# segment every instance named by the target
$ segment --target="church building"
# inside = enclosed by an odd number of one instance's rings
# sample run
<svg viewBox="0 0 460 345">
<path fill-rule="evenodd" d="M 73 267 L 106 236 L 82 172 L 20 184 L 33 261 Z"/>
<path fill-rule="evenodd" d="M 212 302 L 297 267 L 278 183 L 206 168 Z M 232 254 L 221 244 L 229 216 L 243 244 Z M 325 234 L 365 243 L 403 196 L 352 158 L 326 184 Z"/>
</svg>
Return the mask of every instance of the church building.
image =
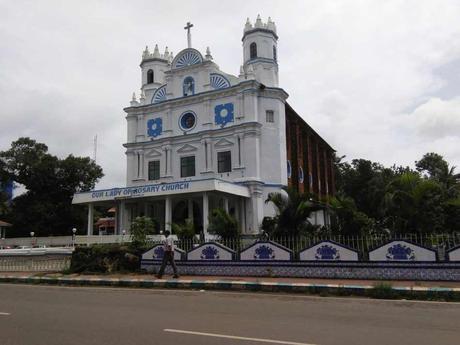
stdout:
<svg viewBox="0 0 460 345">
<path fill-rule="evenodd" d="M 126 150 L 127 170 L 126 187 L 78 193 L 73 196 L 73 204 L 88 204 L 88 235 L 93 234 L 93 211 L 95 205 L 115 208 L 115 233 L 120 234 L 129 231 L 130 223 L 138 216 L 147 216 L 157 219 L 161 229 L 171 229 L 171 223 L 181 223 L 190 218 L 200 232 L 207 233 L 209 212 L 215 208 L 222 208 L 235 217 L 243 234 L 255 234 L 259 232 L 263 217 L 275 215 L 273 205 L 265 202 L 269 193 L 278 192 L 285 186 L 291 186 L 302 192 L 311 192 L 320 197 L 334 195 L 333 150 L 294 110 L 287 102 L 288 94 L 278 84 L 279 69 L 277 47 L 278 37 L 275 24 L 269 17 L 265 24 L 259 16 L 253 25 L 247 19 L 242 38 L 242 63 L 238 76 L 222 72 L 214 61 L 208 47 L 204 55 L 192 46 L 190 31 L 193 25 L 187 22 L 188 47 L 175 56 L 166 48 L 162 54 L 156 44 L 152 53 L 147 46 L 142 54 L 141 69 L 141 93 L 139 99 L 134 94 L 129 106 L 125 108 L 127 124 Z M 329 218 L 320 210 L 312 220 L 318 224 L 326 224 Z"/>
</svg>

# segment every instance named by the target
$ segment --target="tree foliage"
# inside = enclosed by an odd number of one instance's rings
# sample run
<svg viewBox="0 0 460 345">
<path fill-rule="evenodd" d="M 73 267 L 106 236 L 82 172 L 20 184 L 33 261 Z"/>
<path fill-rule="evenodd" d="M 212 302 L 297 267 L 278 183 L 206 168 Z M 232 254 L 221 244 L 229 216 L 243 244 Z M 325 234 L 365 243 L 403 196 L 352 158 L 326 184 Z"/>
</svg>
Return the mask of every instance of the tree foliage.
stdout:
<svg viewBox="0 0 460 345">
<path fill-rule="evenodd" d="M 2 176 L 24 187 L 26 191 L 13 199 L 7 218 L 14 226 L 8 230 L 8 236 L 26 236 L 33 230 L 37 236 L 68 234 L 72 228 L 82 229 L 85 221 L 85 211 L 80 207 L 72 207 L 71 200 L 74 193 L 93 189 L 96 183 L 103 175 L 101 167 L 88 157 L 76 157 L 72 155 L 62 159 L 50 154 L 46 145 L 29 138 L 20 138 L 11 144 L 10 149 L 0 152 L 0 157 Z"/>
<path fill-rule="evenodd" d="M 142 216 L 144 217 L 136 217 L 132 223 L 131 222 L 130 231 L 131 243 L 133 247 L 145 247 L 147 243 L 147 236 L 155 233 L 156 225 L 156 221 L 148 217 Z"/>
<path fill-rule="evenodd" d="M 300 194 L 295 190 L 287 187 L 284 192 L 270 193 L 265 203 L 271 203 L 274 207 L 276 211 L 276 216 L 272 217 L 265 217 L 262 224 L 262 229 L 272 236 L 282 236 L 291 235 L 295 236 L 308 234 L 314 228 L 309 220 L 312 212 L 325 208 L 315 201 L 313 199 L 310 194 Z"/>
<path fill-rule="evenodd" d="M 196 233 L 196 229 L 193 221 L 189 219 L 186 219 L 184 223 L 178 224 L 180 223 L 172 223 L 171 225 L 172 233 L 176 235 L 181 240 L 186 240 L 191 239 L 194 237 Z"/>
<path fill-rule="evenodd" d="M 212 210 L 208 218 L 209 219 L 208 232 L 211 234 L 217 235 L 223 238 L 233 238 L 239 235 L 238 224 L 234 217 L 228 214 L 225 210 L 220 208 L 217 208 Z"/>
<path fill-rule="evenodd" d="M 460 231 L 460 174 L 455 174 L 455 167 L 451 167 L 440 154 L 428 153 L 415 163 L 416 170 L 405 167 L 396 167 L 386 168 L 381 164 L 362 159 L 354 160 L 350 163 L 342 162 L 343 157 L 336 158 L 335 171 L 337 182 L 337 196 L 329 202 L 338 220 L 333 225 L 335 231 L 350 234 L 359 234 L 368 233 L 371 227 L 373 232 L 380 233 L 384 232 L 399 233 L 427 233 Z"/>
</svg>

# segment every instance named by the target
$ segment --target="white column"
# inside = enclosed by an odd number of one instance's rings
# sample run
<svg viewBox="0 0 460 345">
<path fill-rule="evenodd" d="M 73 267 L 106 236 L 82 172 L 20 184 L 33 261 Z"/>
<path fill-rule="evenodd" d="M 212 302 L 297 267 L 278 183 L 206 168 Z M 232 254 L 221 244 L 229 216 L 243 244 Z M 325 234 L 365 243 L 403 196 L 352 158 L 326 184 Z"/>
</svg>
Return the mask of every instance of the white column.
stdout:
<svg viewBox="0 0 460 345">
<path fill-rule="evenodd" d="M 206 236 L 208 233 L 208 225 L 209 203 L 208 195 L 205 191 L 203 194 L 203 231 Z"/>
<path fill-rule="evenodd" d="M 229 211 L 229 202 L 227 197 L 224 197 L 223 200 L 224 202 L 224 206 L 223 204 L 225 212 L 228 213 Z"/>
<path fill-rule="evenodd" d="M 240 198 L 240 219 L 241 233 L 246 234 L 246 203 L 245 198 Z"/>
<path fill-rule="evenodd" d="M 125 201 L 123 200 L 120 201 L 119 220 L 119 230 L 118 234 L 122 234 L 123 230 L 125 230 Z"/>
<path fill-rule="evenodd" d="M 173 172 L 172 167 L 172 150 L 170 145 L 168 148 L 168 176 L 172 176 Z"/>
<path fill-rule="evenodd" d="M 188 208 L 187 206 L 188 212 L 188 219 L 193 222 L 193 201 L 192 199 L 188 199 Z"/>
<path fill-rule="evenodd" d="M 88 205 L 88 222 L 87 235 L 89 236 L 93 235 L 94 217 L 94 207 L 92 203 L 91 203 L 89 204 Z"/>
<path fill-rule="evenodd" d="M 169 196 L 168 195 L 165 199 L 165 230 L 167 230 L 171 231 L 172 213 L 172 206 L 171 197 Z"/>
</svg>

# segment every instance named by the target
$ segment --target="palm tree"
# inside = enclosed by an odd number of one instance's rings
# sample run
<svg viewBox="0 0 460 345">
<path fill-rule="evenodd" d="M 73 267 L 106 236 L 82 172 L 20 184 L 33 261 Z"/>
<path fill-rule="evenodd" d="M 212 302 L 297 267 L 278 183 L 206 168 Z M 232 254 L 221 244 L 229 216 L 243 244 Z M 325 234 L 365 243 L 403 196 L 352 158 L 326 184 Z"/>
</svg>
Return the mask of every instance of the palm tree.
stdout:
<svg viewBox="0 0 460 345">
<path fill-rule="evenodd" d="M 305 234 L 314 227 L 309 220 L 309 219 L 313 212 L 326 208 L 318 202 L 314 201 L 310 194 L 301 194 L 291 188 L 284 188 L 284 192 L 280 192 L 270 193 L 265 203 L 272 203 L 276 211 L 276 217 L 265 217 L 262 226 L 263 230 L 267 231 L 271 236 L 283 236 L 287 235 L 296 236 Z"/>
<path fill-rule="evenodd" d="M 393 220 L 391 225 L 393 232 L 435 232 L 442 229 L 443 223 L 443 202 L 444 200 L 443 189 L 440 183 L 433 179 L 422 179 L 419 174 L 412 172 L 406 172 L 397 177 L 388 185 L 384 200 L 384 207 L 386 215 Z"/>
</svg>

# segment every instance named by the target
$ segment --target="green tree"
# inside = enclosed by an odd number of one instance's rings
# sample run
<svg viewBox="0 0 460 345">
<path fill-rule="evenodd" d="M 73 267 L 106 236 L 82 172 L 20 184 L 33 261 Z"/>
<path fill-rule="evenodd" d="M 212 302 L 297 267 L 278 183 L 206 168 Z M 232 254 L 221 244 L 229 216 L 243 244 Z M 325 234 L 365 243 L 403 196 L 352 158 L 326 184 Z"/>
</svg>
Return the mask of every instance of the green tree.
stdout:
<svg viewBox="0 0 460 345">
<path fill-rule="evenodd" d="M 239 231 L 237 222 L 234 217 L 230 215 L 224 210 L 220 208 L 217 208 L 212 210 L 208 218 L 209 222 L 208 228 L 208 232 L 211 234 L 217 235 L 224 239 L 237 237 L 239 235 Z"/>
<path fill-rule="evenodd" d="M 63 160 L 48 153 L 48 147 L 29 138 L 20 138 L 11 144 L 11 149 L 0 152 L 0 160 L 2 164 L 2 169 L 7 178 L 25 187 L 26 192 L 13 199 L 8 217 L 13 226 L 8 233 L 11 236 L 27 236 L 30 231 L 34 231 L 37 236 L 68 234 L 73 227 L 83 228 L 85 221 L 85 210 L 81 207 L 72 207 L 71 202 L 74 193 L 93 189 L 95 184 L 103 175 L 101 167 L 87 157 L 75 157 L 70 155 Z"/>
<path fill-rule="evenodd" d="M 419 232 L 423 233 L 442 232 L 444 223 L 443 196 L 443 192 L 442 185 L 435 181 L 421 178 L 419 174 L 414 172 L 407 172 L 396 178 L 389 184 L 385 198 L 385 206 L 388 221 L 387 223 L 393 232 L 412 233 Z"/>
<path fill-rule="evenodd" d="M 282 192 L 270 193 L 265 203 L 270 203 L 275 207 L 276 213 L 276 217 L 265 217 L 261 228 L 273 236 L 293 236 L 304 235 L 313 229 L 312 225 L 309 220 L 309 218 L 314 211 L 324 209 L 324 206 L 313 200 L 312 196 L 308 194 L 300 194 L 295 189 L 287 188 Z"/>
<path fill-rule="evenodd" d="M 173 223 L 171 225 L 172 233 L 176 235 L 181 240 L 189 240 L 193 238 L 195 236 L 196 232 L 194 222 L 187 218 L 183 224 Z"/>
<path fill-rule="evenodd" d="M 156 221 L 148 217 L 142 216 L 144 217 L 136 217 L 131 224 L 130 230 L 131 242 L 132 246 L 136 248 L 145 247 L 147 244 L 147 236 L 155 233 Z"/>
<path fill-rule="evenodd" d="M 337 195 L 329 200 L 330 209 L 335 217 L 332 217 L 332 222 L 331 229 L 333 233 L 344 235 L 360 235 L 362 236 L 374 234 L 376 233 L 376 223 L 374 219 L 369 217 L 364 213 L 358 210 L 353 199 L 342 195 Z"/>
</svg>

